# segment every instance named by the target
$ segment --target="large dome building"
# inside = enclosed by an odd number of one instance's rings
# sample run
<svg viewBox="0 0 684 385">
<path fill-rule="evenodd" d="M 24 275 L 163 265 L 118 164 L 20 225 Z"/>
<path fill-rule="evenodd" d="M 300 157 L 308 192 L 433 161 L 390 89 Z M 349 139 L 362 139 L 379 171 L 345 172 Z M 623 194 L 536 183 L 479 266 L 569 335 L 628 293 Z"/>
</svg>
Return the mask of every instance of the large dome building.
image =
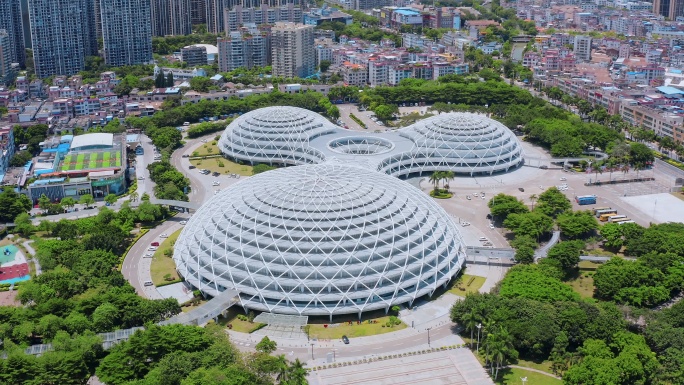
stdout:
<svg viewBox="0 0 684 385">
<path fill-rule="evenodd" d="M 394 177 L 359 166 L 333 162 L 284 168 L 253 176 L 222 191 L 201 207 L 184 228 L 174 247 L 174 257 L 179 273 L 192 285 L 207 294 L 214 296 L 228 289 L 239 291 L 241 305 L 248 309 L 294 315 L 337 315 L 389 308 L 395 304 L 410 303 L 420 296 L 433 293 L 440 285 L 446 285 L 461 268 L 465 259 L 465 249 L 456 225 L 445 211 L 420 190 Z"/>
<path fill-rule="evenodd" d="M 219 147 L 224 156 L 236 161 L 252 164 L 263 163 L 281 166 L 323 163 L 330 159 L 357 161 L 361 158 L 370 168 L 398 177 L 450 170 L 456 174 L 469 176 L 488 175 L 510 171 L 524 164 L 522 147 L 513 133 L 501 123 L 482 115 L 467 113 L 451 113 L 434 116 L 393 132 L 378 133 L 368 132 L 352 132 L 336 126 L 317 113 L 296 107 L 278 106 L 254 110 L 238 118 L 227 127 L 219 141 Z"/>
</svg>

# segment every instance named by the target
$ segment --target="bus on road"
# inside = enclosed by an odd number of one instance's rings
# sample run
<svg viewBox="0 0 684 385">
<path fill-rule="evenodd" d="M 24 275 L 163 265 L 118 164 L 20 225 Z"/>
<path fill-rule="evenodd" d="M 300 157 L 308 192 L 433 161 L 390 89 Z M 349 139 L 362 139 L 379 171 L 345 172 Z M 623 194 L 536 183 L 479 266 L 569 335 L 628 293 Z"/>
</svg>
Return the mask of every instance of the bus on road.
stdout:
<svg viewBox="0 0 684 385">
<path fill-rule="evenodd" d="M 597 199 L 596 195 L 587 195 L 583 196 L 576 196 L 575 198 L 576 202 L 580 205 L 585 205 L 596 204 L 597 200 Z"/>
<path fill-rule="evenodd" d="M 595 215 L 596 216 L 598 211 L 605 210 L 610 210 L 613 208 L 609 207 L 600 207 L 598 208 L 593 208 L 592 211 L 593 215 Z"/>
<path fill-rule="evenodd" d="M 611 212 L 613 213 L 605 213 L 600 215 L 599 220 L 602 222 L 607 222 L 611 217 L 616 216 L 617 216 L 617 213 L 615 212 Z"/>
<path fill-rule="evenodd" d="M 608 214 L 617 215 L 617 210 L 613 209 L 606 209 L 602 210 L 597 210 L 595 215 L 597 218 L 601 218 L 603 215 Z"/>
</svg>

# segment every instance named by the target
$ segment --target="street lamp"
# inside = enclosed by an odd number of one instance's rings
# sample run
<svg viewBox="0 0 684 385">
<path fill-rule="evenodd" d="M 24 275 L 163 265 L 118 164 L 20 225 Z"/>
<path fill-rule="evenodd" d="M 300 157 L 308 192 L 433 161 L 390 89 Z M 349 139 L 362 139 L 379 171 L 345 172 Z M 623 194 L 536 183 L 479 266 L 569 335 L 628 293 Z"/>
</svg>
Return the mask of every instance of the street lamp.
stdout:
<svg viewBox="0 0 684 385">
<path fill-rule="evenodd" d="M 427 328 L 428 345 L 430 348 L 430 332 L 431 328 Z"/>
<path fill-rule="evenodd" d="M 315 359 L 314 356 L 314 343 L 311 343 L 311 350 L 312 356 L 312 360 Z"/>
<path fill-rule="evenodd" d="M 525 385 L 525 384 L 527 381 L 528 380 L 527 377 L 521 377 L 521 382 L 522 380 L 523 385 Z"/>
<path fill-rule="evenodd" d="M 336 353 L 337 349 L 332 349 L 333 355 L 333 362 L 336 362 Z"/>
<path fill-rule="evenodd" d="M 479 352 L 480 333 L 482 326 L 481 322 L 480 324 L 479 322 L 477 326 L 476 324 L 478 330 L 477 343 L 477 351 Z"/>
</svg>

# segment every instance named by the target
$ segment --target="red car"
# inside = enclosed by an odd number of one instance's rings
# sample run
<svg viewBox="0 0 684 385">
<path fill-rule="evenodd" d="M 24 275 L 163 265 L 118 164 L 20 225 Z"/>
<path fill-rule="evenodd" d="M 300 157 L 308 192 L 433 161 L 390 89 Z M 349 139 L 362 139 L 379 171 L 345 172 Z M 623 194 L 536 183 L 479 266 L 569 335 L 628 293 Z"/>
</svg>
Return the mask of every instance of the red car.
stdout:
<svg viewBox="0 0 684 385">
<path fill-rule="evenodd" d="M 151 245 L 152 246 L 158 247 L 159 246 L 159 242 L 152 242 Z"/>
</svg>

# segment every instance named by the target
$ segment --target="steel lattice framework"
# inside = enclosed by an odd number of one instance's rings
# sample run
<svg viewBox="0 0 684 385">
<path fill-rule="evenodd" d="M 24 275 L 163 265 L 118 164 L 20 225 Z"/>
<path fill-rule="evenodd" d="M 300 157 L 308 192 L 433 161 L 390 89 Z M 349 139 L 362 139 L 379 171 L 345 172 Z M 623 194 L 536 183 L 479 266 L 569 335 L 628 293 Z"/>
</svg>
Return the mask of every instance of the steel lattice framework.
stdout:
<svg viewBox="0 0 684 385">
<path fill-rule="evenodd" d="M 201 207 L 184 228 L 174 247 L 174 258 L 179 272 L 189 283 L 211 296 L 233 288 L 239 291 L 241 304 L 245 308 L 284 314 L 309 315 L 333 315 L 383 309 L 433 293 L 438 286 L 447 284 L 461 268 L 466 256 L 461 236 L 449 215 L 429 197 L 416 188 L 398 179 L 357 165 L 331 161 L 321 164 L 283 168 L 250 177 L 220 192 Z"/>
<path fill-rule="evenodd" d="M 513 133 L 501 123 L 482 115 L 467 113 L 457 113 L 441 114 L 418 122 L 408 127 L 389 133 L 368 133 L 350 132 L 334 125 L 318 114 L 301 108 L 280 106 L 258 109 L 241 116 L 228 126 L 219 140 L 219 147 L 225 156 L 241 162 L 286 165 L 296 165 L 320 163 L 333 158 L 357 160 L 363 156 L 364 161 L 379 171 L 398 177 L 407 175 L 449 170 L 461 175 L 488 175 L 508 171 L 524 164 L 522 147 Z"/>
<path fill-rule="evenodd" d="M 219 142 L 219 147 L 226 156 L 252 163 L 262 163 L 292 165 L 319 163 L 325 159 L 320 152 L 309 146 L 309 141 L 317 136 L 334 133 L 337 128 L 322 116 L 307 110 L 295 107 L 278 106 L 263 108 L 249 112 L 239 117 L 230 125 L 231 129 L 224 131 Z"/>
</svg>

